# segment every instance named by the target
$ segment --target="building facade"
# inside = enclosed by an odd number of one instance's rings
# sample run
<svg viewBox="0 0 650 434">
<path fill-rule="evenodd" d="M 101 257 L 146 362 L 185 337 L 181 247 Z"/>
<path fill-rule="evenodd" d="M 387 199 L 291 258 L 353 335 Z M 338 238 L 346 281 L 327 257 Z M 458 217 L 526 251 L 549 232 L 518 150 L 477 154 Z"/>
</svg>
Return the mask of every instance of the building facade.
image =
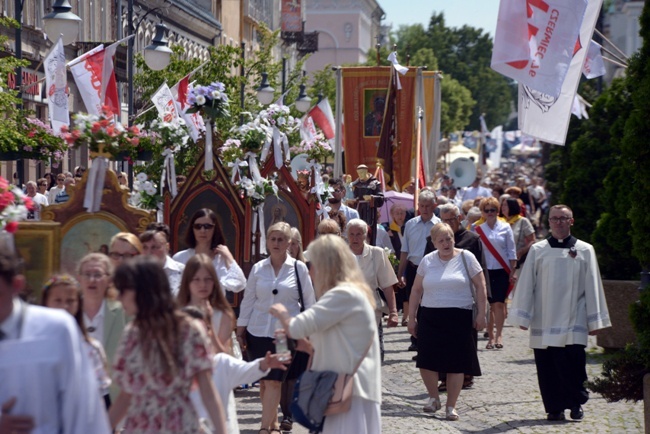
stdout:
<svg viewBox="0 0 650 434">
<path fill-rule="evenodd" d="M 604 33 L 606 37 L 629 57 L 640 49 L 642 45 L 642 41 L 639 31 L 640 29 L 639 20 L 644 4 L 644 0 L 615 0 L 607 11 L 603 11 L 604 15 Z M 610 83 L 615 77 L 619 77 L 625 75 L 625 69 L 610 62 L 605 63 L 607 72 L 604 78 L 605 82 Z M 620 57 L 619 53 L 607 43 L 605 42 L 604 47 L 615 54 Z M 612 58 L 610 54 L 603 52 L 604 56 Z"/>
<path fill-rule="evenodd" d="M 381 22 L 385 17 L 385 13 L 376 0 L 306 0 L 306 15 L 305 32 L 319 31 L 318 51 L 311 55 L 306 64 L 306 70 L 310 72 L 319 70 L 329 64 L 336 65 L 363 63 L 367 61 L 369 50 L 385 37 Z"/>
</svg>

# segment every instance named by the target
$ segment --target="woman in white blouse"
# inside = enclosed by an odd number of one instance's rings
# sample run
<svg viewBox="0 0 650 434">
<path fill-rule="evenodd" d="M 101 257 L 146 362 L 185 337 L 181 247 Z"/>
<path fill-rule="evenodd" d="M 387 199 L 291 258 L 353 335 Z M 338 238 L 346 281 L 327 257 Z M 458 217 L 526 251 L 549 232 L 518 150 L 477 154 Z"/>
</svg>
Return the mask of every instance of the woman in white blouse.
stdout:
<svg viewBox="0 0 650 434">
<path fill-rule="evenodd" d="M 453 421 L 458 420 L 459 416 L 455 409 L 457 400 L 461 390 L 465 374 L 476 376 L 481 375 L 474 339 L 475 331 L 485 327 L 486 292 L 485 281 L 481 266 L 474 255 L 455 247 L 453 230 L 447 223 L 438 223 L 431 230 L 431 239 L 437 250 L 424 256 L 418 267 L 410 298 L 410 307 L 408 329 L 411 334 L 418 338 L 417 365 L 429 396 L 428 401 L 423 408 L 424 412 L 434 413 L 442 407 L 438 389 L 439 372 L 446 372 L 447 393 L 446 410 L 446 419 Z M 472 318 L 473 303 L 477 304 L 478 313 L 474 322 Z M 476 293 L 476 301 L 472 293 L 472 283 Z M 416 317 L 419 303 L 419 311 Z"/>
<path fill-rule="evenodd" d="M 279 319 L 290 337 L 297 339 L 309 337 L 313 350 L 311 370 L 328 371 L 351 374 L 357 365 L 361 362 L 353 378 L 353 388 L 351 406 L 349 412 L 326 416 L 322 434 L 338 434 L 342 433 L 365 434 L 381 433 L 381 363 L 374 309 L 374 297 L 351 251 L 340 236 L 325 235 L 319 237 L 309 245 L 309 251 L 317 260 L 313 261 L 310 270 L 319 302 L 297 316 L 278 303 L 271 307 L 271 313 Z"/>
<path fill-rule="evenodd" d="M 250 273 L 240 308 L 240 313 L 237 323 L 237 338 L 242 348 L 246 348 L 250 361 L 265 356 L 267 351 L 275 352 L 273 338 L 278 325 L 276 320 L 268 311 L 273 304 L 280 303 L 293 315 L 297 315 L 300 311 L 298 283 L 299 278 L 303 294 L 304 308 L 309 308 L 315 301 L 314 292 L 306 265 L 288 255 L 287 250 L 291 236 L 291 228 L 286 222 L 272 224 L 267 231 L 267 249 L 270 256 L 254 265 Z M 261 381 L 260 390 L 262 405 L 261 434 L 267 434 L 279 431 L 277 410 L 281 396 L 281 386 L 284 375 L 282 370 L 274 369 Z"/>
<path fill-rule="evenodd" d="M 490 322 L 488 329 L 489 339 L 486 349 L 503 349 L 502 332 L 506 315 L 506 306 L 505 301 L 508 295 L 511 281 L 514 282 L 517 257 L 513 233 L 510 225 L 506 222 L 498 219 L 499 203 L 496 198 L 492 197 L 481 200 L 479 207 L 484 221 L 473 229 L 481 236 L 490 285 L 491 295 L 488 299 L 491 314 L 494 318 L 494 328 Z"/>
<path fill-rule="evenodd" d="M 190 220 L 187 230 L 185 239 L 188 249 L 177 252 L 172 258 L 178 262 L 186 264 L 190 258 L 196 254 L 201 253 L 208 255 L 212 260 L 222 291 L 240 292 L 246 287 L 246 279 L 244 273 L 234 259 L 232 254 L 226 245 L 222 230 L 218 222 L 216 213 L 209 209 L 204 208 L 197 211 Z"/>
</svg>

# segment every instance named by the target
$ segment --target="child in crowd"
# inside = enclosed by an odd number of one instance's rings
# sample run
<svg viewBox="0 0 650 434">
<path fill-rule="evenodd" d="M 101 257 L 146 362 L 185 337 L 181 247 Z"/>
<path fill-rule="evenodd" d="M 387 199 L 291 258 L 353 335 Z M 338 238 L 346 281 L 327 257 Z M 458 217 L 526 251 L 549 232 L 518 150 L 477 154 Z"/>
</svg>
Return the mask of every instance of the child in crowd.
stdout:
<svg viewBox="0 0 650 434">
<path fill-rule="evenodd" d="M 83 318 L 83 294 L 80 286 L 75 278 L 67 274 L 55 275 L 47 281 L 43 288 L 42 295 L 42 305 L 46 307 L 63 309 L 69 313 L 75 318 L 84 339 L 84 343 L 87 353 L 95 371 L 98 383 L 100 395 L 103 396 L 107 409 L 110 405 L 109 388 L 111 384 L 111 380 L 108 373 L 106 356 L 101 343 L 88 335 Z"/>
</svg>

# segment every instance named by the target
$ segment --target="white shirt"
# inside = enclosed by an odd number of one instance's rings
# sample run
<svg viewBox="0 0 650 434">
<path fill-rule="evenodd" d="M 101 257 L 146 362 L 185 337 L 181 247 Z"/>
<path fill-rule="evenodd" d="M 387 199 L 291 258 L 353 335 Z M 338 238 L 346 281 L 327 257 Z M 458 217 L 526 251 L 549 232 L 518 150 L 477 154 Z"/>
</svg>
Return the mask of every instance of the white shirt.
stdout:
<svg viewBox="0 0 650 434">
<path fill-rule="evenodd" d="M 480 225 L 481 228 L 492 245 L 508 265 L 510 260 L 517 260 L 514 240 L 514 236 L 510 225 L 497 219 L 492 230 L 486 222 Z M 503 268 L 496 258 L 492 254 L 484 242 L 484 250 L 486 267 L 489 271 Z"/>
<path fill-rule="evenodd" d="M 462 201 L 472 199 L 476 199 L 477 197 L 481 197 L 488 198 L 492 196 L 492 191 L 485 187 L 479 185 L 478 187 L 474 187 L 470 186 L 465 188 L 462 195 Z"/>
<path fill-rule="evenodd" d="M 74 318 L 65 311 L 37 306 L 24 306 L 16 297 L 12 314 L 0 326 L 5 331 L 9 331 L 10 338 L 0 341 L 0 402 L 4 402 L 11 397 L 16 397 L 17 401 L 10 413 L 17 415 L 29 415 L 34 419 L 35 427 L 31 434 L 77 434 L 82 433 L 107 434 L 111 432 L 103 400 L 101 400 L 93 370 L 83 345 L 83 339 Z"/>
<path fill-rule="evenodd" d="M 182 275 L 185 267 L 183 263 L 177 261 L 166 255 L 165 263 L 163 268 L 168 278 L 171 290 L 175 299 L 179 292 Z"/>
<path fill-rule="evenodd" d="M 343 204 L 341 204 L 339 211 L 343 212 L 346 218 L 346 224 L 352 219 L 356 218 L 360 218 L 357 210 L 349 207 Z"/>
<path fill-rule="evenodd" d="M 62 187 L 54 186 L 49 190 L 48 195 L 48 201 L 51 205 L 55 203 L 55 199 L 58 194 L 64 190 L 64 188 Z"/>
<path fill-rule="evenodd" d="M 390 252 L 395 252 L 390 237 L 385 229 L 381 224 L 377 224 L 376 242 L 376 246 L 383 248 L 381 249 L 388 248 Z"/>
<path fill-rule="evenodd" d="M 366 281 L 372 290 L 386 288 L 396 284 L 398 280 L 385 252 L 382 248 L 365 244 L 361 255 L 354 255 Z"/>
<path fill-rule="evenodd" d="M 274 337 L 277 320 L 269 312 L 270 307 L 276 303 L 282 303 L 287 309 L 291 317 L 300 314 L 299 296 L 294 268 L 296 262 L 306 310 L 315 303 L 315 295 L 309 273 L 305 264 L 292 258 L 288 255 L 277 276 L 275 274 L 270 258 L 265 259 L 255 264 L 250 272 L 245 292 L 240 308 L 240 313 L 236 326 L 246 326 L 248 332 L 257 337 Z"/>
<path fill-rule="evenodd" d="M 270 369 L 264 371 L 260 370 L 260 363 L 263 359 L 259 359 L 249 362 L 242 361 L 224 353 L 217 353 L 213 359 L 213 381 L 220 396 L 223 405 L 226 411 L 227 434 L 240 434 L 238 423 L 233 389 L 239 385 L 244 384 L 249 384 L 257 381 L 269 373 Z M 210 419 L 201 399 L 198 390 L 195 389 L 190 392 L 190 397 L 199 417 L 211 426 Z"/>
<path fill-rule="evenodd" d="M 95 339 L 104 345 L 104 320 L 105 316 L 106 304 L 105 299 L 102 303 L 98 312 L 92 320 L 88 316 L 85 312 L 83 313 L 84 323 L 86 327 L 87 332 L 89 336 Z"/>
<path fill-rule="evenodd" d="M 220 285 L 223 291 L 240 292 L 246 287 L 246 278 L 243 272 L 237 263 L 233 261 L 229 269 L 227 268 L 224 260 L 221 255 L 216 255 L 212 261 L 219 280 Z M 173 257 L 174 260 L 183 264 L 186 264 L 189 259 L 196 254 L 195 249 L 191 248 L 176 253 Z"/>
<path fill-rule="evenodd" d="M 472 309 L 473 299 L 469 279 L 482 272 L 481 266 L 472 253 L 459 253 L 448 261 L 441 261 L 438 250 L 425 255 L 418 268 L 417 274 L 423 277 L 423 292 L 421 306 L 432 308 L 455 308 Z M 461 254 L 465 255 L 469 277 L 466 273 Z"/>
<path fill-rule="evenodd" d="M 418 266 L 424 254 L 426 246 L 426 237 L 430 235 L 430 232 L 434 225 L 442 221 L 434 215 L 429 221 L 425 222 L 423 221 L 421 216 L 415 217 L 406 222 L 402 242 L 401 252 L 408 252 L 408 260 Z"/>
<path fill-rule="evenodd" d="M 40 221 L 41 217 L 41 209 L 45 206 L 49 206 L 48 198 L 44 195 L 40 193 L 36 193 L 34 197 L 30 197 L 34 204 L 34 207 L 33 211 L 27 213 L 26 220 L 36 221 Z"/>
</svg>

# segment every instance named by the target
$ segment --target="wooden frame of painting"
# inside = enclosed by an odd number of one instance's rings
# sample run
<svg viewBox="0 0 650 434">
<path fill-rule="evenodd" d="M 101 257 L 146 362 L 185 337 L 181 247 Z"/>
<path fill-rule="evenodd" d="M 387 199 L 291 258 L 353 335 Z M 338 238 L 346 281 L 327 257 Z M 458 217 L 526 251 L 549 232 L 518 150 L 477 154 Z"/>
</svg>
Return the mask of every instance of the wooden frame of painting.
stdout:
<svg viewBox="0 0 650 434">
<path fill-rule="evenodd" d="M 84 255 L 88 253 L 107 250 L 112 236 L 123 231 L 138 234 L 144 231 L 149 223 L 155 221 L 154 213 L 128 205 L 129 191 L 121 188 L 116 175 L 112 170 L 107 170 L 105 179 L 100 211 L 95 213 L 88 213 L 83 205 L 87 178 L 90 171 L 86 171 L 82 179 L 70 193 L 70 198 L 67 202 L 42 208 L 42 221 L 50 221 L 61 222 L 61 238 L 59 251 L 61 256 L 61 271 L 75 273 L 78 262 Z"/>
<path fill-rule="evenodd" d="M 24 262 L 24 272 L 27 282 L 27 287 L 24 294 L 30 302 L 40 304 L 42 286 L 52 275 L 58 273 L 60 269 L 60 237 L 61 224 L 53 222 L 19 222 L 19 229 L 14 236 L 15 245 Z"/>
</svg>

